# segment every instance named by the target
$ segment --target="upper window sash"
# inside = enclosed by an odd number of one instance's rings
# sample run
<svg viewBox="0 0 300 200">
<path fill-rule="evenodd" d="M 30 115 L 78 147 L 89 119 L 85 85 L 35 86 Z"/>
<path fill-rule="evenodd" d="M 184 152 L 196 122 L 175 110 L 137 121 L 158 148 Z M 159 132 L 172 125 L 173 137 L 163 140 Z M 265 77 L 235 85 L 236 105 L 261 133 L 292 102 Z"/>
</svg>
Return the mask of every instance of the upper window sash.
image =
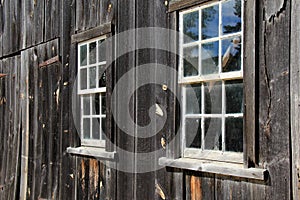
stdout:
<svg viewBox="0 0 300 200">
<path fill-rule="evenodd" d="M 83 95 L 81 94 L 102 93 L 106 92 L 106 88 L 105 84 L 101 84 L 101 78 L 103 83 L 107 82 L 106 81 L 106 74 L 102 72 L 106 69 L 106 48 L 103 42 L 106 38 L 106 36 L 102 36 L 86 41 L 82 42 L 78 44 L 78 72 L 79 76 L 78 87 L 78 94 Z"/>
<path fill-rule="evenodd" d="M 238 71 L 234 71 L 226 72 L 222 71 L 222 54 L 224 54 L 224 50 L 222 45 L 231 39 L 240 37 L 240 48 L 243 49 L 242 43 L 243 39 L 243 6 L 241 5 L 241 26 L 239 31 L 234 32 L 224 33 L 223 30 L 226 24 L 225 23 L 223 28 L 223 15 L 222 9 L 224 4 L 228 4 L 228 1 L 222 1 L 214 2 L 183 11 L 179 12 L 179 23 L 180 39 L 179 43 L 180 45 L 179 78 L 179 83 L 199 82 L 206 81 L 217 80 L 219 79 L 226 80 L 238 78 L 243 78 L 243 51 L 241 51 L 241 67 Z M 201 73 L 202 62 L 201 57 L 208 53 L 204 52 L 204 50 L 207 50 L 203 47 L 206 43 L 208 45 L 215 44 L 218 43 L 218 67 L 219 69 L 218 73 L 212 74 L 205 74 Z M 216 26 L 218 34 L 208 38 L 202 38 L 203 34 L 202 21 L 202 14 L 203 10 L 205 10 L 217 6 L 218 10 L 216 14 L 218 17 L 218 26 Z M 192 41 L 185 42 L 184 33 L 184 16 L 190 17 L 187 15 L 192 13 L 198 14 L 198 30 L 195 30 L 198 38 Z M 198 53 L 198 63 L 192 63 L 197 66 L 198 74 L 194 74 L 190 76 L 184 76 L 184 70 L 183 66 L 185 50 L 187 52 L 190 48 L 192 54 Z M 242 5 L 243 4 L 243 0 L 241 0 Z"/>
</svg>

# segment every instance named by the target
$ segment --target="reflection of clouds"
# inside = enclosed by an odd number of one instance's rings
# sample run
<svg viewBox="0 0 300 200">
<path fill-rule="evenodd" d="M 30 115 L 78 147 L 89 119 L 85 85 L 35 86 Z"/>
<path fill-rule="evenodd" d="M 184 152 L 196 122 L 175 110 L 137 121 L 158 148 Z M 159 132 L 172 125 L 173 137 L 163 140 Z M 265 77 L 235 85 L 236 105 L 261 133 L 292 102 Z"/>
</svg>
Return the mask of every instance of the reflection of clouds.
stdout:
<svg viewBox="0 0 300 200">
<path fill-rule="evenodd" d="M 227 2 L 222 4 L 222 17 L 223 25 L 235 25 L 239 22 L 241 22 L 241 18 L 234 14 L 236 10 L 234 8 L 236 1 L 229 1 Z"/>
<path fill-rule="evenodd" d="M 201 51 L 202 56 L 201 54 L 202 60 L 203 60 L 218 56 L 218 42 L 214 42 L 216 43 L 210 43 L 207 45 L 212 45 L 212 48 L 208 46 L 204 47 L 202 47 L 202 53 Z"/>
<path fill-rule="evenodd" d="M 199 53 L 199 52 L 198 48 L 193 48 L 191 52 L 190 57 L 193 58 L 198 57 Z"/>
</svg>

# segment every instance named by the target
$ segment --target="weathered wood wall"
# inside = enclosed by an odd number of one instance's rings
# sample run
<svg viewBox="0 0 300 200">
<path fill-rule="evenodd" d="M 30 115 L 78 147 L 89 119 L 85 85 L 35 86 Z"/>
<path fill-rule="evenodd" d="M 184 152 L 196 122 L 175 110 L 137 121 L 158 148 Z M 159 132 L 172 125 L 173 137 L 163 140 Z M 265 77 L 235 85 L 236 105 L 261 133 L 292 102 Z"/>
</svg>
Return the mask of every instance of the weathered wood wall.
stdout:
<svg viewBox="0 0 300 200">
<path fill-rule="evenodd" d="M 7 74 L 0 78 L 0 199 L 86 199 L 188 199 L 284 199 L 299 198 L 299 91 L 299 42 L 299 2 L 295 0 L 279 0 L 275 2 L 270 0 L 248 0 L 246 13 L 251 13 L 251 18 L 246 17 L 247 23 L 253 22 L 253 34 L 248 36 L 250 46 L 256 50 L 253 57 L 257 84 L 255 89 L 247 88 L 257 95 L 253 100 L 253 106 L 256 110 L 255 121 L 251 122 L 256 138 L 251 136 L 247 139 L 251 146 L 246 151 L 255 166 L 268 169 L 269 177 L 266 183 L 198 172 L 184 171 L 166 168 L 152 172 L 140 174 L 127 173 L 108 168 L 96 159 L 72 156 L 66 153 L 66 148 L 70 146 L 74 147 L 79 145 L 79 138 L 74 124 L 71 110 L 72 98 L 72 89 L 77 73 L 76 44 L 71 44 L 71 35 L 85 31 L 107 23 L 113 23 L 113 34 L 135 28 L 158 26 L 177 30 L 178 22 L 178 6 L 191 6 L 203 1 L 192 0 L 169 6 L 170 11 L 163 0 L 148 1 L 134 0 L 94 0 L 90 1 L 78 0 L 9 1 L 3 0 L 0 4 L 0 74 Z M 159 85 L 149 85 L 137 91 L 134 97 L 134 106 L 130 111 L 139 125 L 146 125 L 149 121 L 147 111 L 155 102 L 165 108 L 169 117 L 166 126 L 154 137 L 147 140 L 130 137 L 112 123 L 112 134 L 116 139 L 116 143 L 119 147 L 132 152 L 150 152 L 161 146 L 161 139 L 173 137 L 176 131 L 176 100 L 169 90 L 165 91 Z M 122 56 L 114 63 L 112 84 L 116 83 L 122 76 L 137 65 L 148 63 L 166 64 L 177 69 L 176 55 L 156 50 L 145 49 L 132 52 Z M 136 71 L 127 84 L 133 86 L 148 77 L 145 72 Z M 125 42 L 137 47 L 143 36 L 135 34 Z M 166 77 L 166 85 L 171 88 L 176 88 L 176 79 L 170 79 L 170 74 L 155 73 Z M 156 159 L 161 156 L 178 157 L 181 153 L 167 148 L 162 155 L 156 155 Z M 56 55 L 59 60 L 49 65 L 39 66 Z M 122 164 L 133 165 L 137 158 Z M 117 48 L 125 43 L 117 40 Z M 121 106 L 121 98 L 115 106 Z M 128 91 L 121 93 L 126 96 Z M 175 40 L 169 43 L 174 45 Z"/>
<path fill-rule="evenodd" d="M 22 52 L 22 68 L 28 68 L 29 90 L 29 132 L 28 145 L 29 149 L 28 154 L 28 159 L 27 198 L 32 199 L 42 198 L 47 199 L 58 199 L 60 167 L 60 135 L 61 131 L 60 127 L 61 115 L 60 109 L 61 81 L 61 66 L 59 62 L 54 63 L 50 65 L 42 66 L 44 62 L 54 57 L 59 55 L 59 48 L 58 39 L 33 47 Z"/>
<path fill-rule="evenodd" d="M 1 129 L 0 140 L 0 161 L 1 159 L 0 168 L 0 199 L 14 199 L 18 198 L 19 187 L 20 165 L 20 146 L 21 136 L 20 131 L 21 117 L 20 98 L 19 100 L 20 92 L 20 78 L 21 60 L 20 56 L 16 56 L 1 60 L 0 65 L 0 74 L 4 75 L 0 79 L 1 88 L 0 91 L 0 111 L 1 115 L 0 124 Z"/>
</svg>

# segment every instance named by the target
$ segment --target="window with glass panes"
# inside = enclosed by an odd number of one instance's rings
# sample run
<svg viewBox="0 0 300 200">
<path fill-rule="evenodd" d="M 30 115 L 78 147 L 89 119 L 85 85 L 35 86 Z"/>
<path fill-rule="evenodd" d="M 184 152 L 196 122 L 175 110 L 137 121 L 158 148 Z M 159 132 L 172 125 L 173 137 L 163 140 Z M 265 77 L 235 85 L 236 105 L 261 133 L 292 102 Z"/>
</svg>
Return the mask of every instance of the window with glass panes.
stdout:
<svg viewBox="0 0 300 200">
<path fill-rule="evenodd" d="M 179 83 L 182 93 L 182 123 L 183 145 L 185 150 L 193 149 L 205 151 L 230 152 L 243 152 L 243 146 L 243 51 L 242 47 L 243 35 L 243 0 L 223 0 L 221 1 L 213 1 L 201 6 L 180 12 L 180 31 L 182 34 L 180 41 L 180 50 L 181 56 L 179 70 Z"/>
<path fill-rule="evenodd" d="M 106 105 L 106 76 L 105 72 L 106 64 L 106 49 L 104 41 L 106 37 L 101 37 L 86 41 L 78 44 L 78 68 L 79 76 L 78 89 L 78 93 L 80 96 L 81 114 L 80 118 L 81 128 L 81 145 L 86 146 L 97 146 L 104 147 L 105 143 Z"/>
</svg>

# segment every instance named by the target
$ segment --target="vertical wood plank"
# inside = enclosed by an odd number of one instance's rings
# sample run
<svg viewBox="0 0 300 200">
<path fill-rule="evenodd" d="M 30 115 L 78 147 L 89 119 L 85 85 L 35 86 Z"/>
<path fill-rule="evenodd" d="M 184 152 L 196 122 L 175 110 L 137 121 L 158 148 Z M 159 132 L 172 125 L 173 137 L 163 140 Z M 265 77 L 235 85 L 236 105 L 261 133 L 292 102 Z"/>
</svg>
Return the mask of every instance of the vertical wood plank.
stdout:
<svg viewBox="0 0 300 200">
<path fill-rule="evenodd" d="M 155 151 L 155 137 L 149 137 L 149 135 L 155 135 L 155 128 L 156 124 L 155 120 L 151 120 L 150 117 L 155 117 L 154 114 L 149 112 L 150 107 L 155 104 L 155 85 L 146 85 L 136 89 L 134 98 L 136 102 L 135 105 L 136 113 L 134 116 L 135 123 L 140 127 L 144 127 L 151 123 L 153 128 L 148 130 L 148 133 L 138 128 L 136 130 L 136 141 L 135 145 L 136 159 L 136 165 L 138 169 L 140 166 L 147 165 L 151 169 L 155 169 L 155 154 L 152 158 L 150 152 Z M 138 67 L 144 64 L 151 63 L 155 63 L 155 49 L 138 49 L 139 46 L 142 46 L 143 42 L 147 42 L 152 41 L 153 32 L 149 32 L 146 36 L 138 33 L 136 35 L 136 64 L 135 62 L 136 70 L 136 84 L 139 85 L 143 82 L 150 82 L 151 77 L 154 75 L 149 68 L 141 70 Z M 135 195 L 135 199 L 147 199 L 155 197 L 158 198 L 158 195 L 155 195 L 155 171 L 148 171 L 150 172 L 136 174 L 135 179 L 136 188 Z M 136 8 L 135 18 L 136 22 L 136 28 L 145 27 L 154 27 L 155 8 L 154 10 L 155 1 L 152 2 L 148 1 L 136 1 Z M 139 153 L 143 153 L 147 156 L 142 157 L 138 156 Z M 148 138 L 141 138 L 140 135 L 148 135 Z M 157 182 L 160 185 L 163 183 Z M 159 186 L 161 191 L 163 189 Z M 156 67 L 154 65 L 150 67 Z"/>
<path fill-rule="evenodd" d="M 299 72 L 300 68 L 299 66 L 300 60 L 300 24 L 299 17 L 300 1 L 292 1 L 291 12 L 291 51 L 290 49 L 291 55 L 291 68 L 290 66 L 291 74 L 290 90 L 291 92 L 291 137 L 292 157 L 292 169 L 291 167 L 292 175 L 292 195 L 293 199 L 300 199 L 300 179 L 299 175 L 300 171 L 300 138 L 299 134 L 300 130 L 300 125 L 299 121 L 300 117 L 299 103 L 300 87 L 300 76 Z"/>
<path fill-rule="evenodd" d="M 213 174 L 200 173 L 188 172 L 185 177 L 186 177 L 186 192 L 185 190 L 187 200 L 191 200 L 210 199 L 215 199 L 215 175 Z"/>
<path fill-rule="evenodd" d="M 0 115 L 1 115 L 0 122 L 0 127 L 4 127 L 4 119 L 5 113 L 4 115 L 5 105 L 4 101 L 5 97 L 5 80 L 3 76 L 2 78 L 0 78 Z M 0 182 L 1 188 L 0 193 L 0 199 L 2 200 L 2 198 L 1 196 L 4 196 L 4 186 L 2 178 L 0 178 Z M 1 128 L 0 133 L 0 137 L 1 141 L 4 141 L 4 135 L 5 133 L 3 128 Z M 4 169 L 1 162 L 0 167 L 0 177 L 4 177 Z M 3 152 L 4 152 L 4 142 L 1 142 L 0 145 L 0 151 Z M 3 73 L 2 66 L 2 60 L 0 60 L 0 72 Z M 0 153 L 0 157 L 1 161 L 3 161 L 4 153 Z"/>
<path fill-rule="evenodd" d="M 45 6 L 44 10 L 45 14 L 44 19 L 45 24 L 45 28 L 44 41 L 48 41 L 57 37 L 60 36 L 60 27 L 61 15 L 62 13 L 60 9 L 61 5 L 59 5 L 63 2 L 56 0 L 46 0 L 45 2 Z"/>
<path fill-rule="evenodd" d="M 79 136 L 75 127 L 74 120 L 72 109 L 72 104 L 75 99 L 72 95 L 74 84 L 77 74 L 77 65 L 76 44 L 71 44 L 70 35 L 75 33 L 76 25 L 76 6 L 78 1 L 66 0 L 60 3 L 60 7 L 61 16 L 60 23 L 60 40 L 61 70 L 62 79 L 61 82 L 61 90 L 60 97 L 61 107 L 60 114 L 61 112 L 60 131 L 61 131 L 59 139 L 61 145 L 59 151 L 61 161 L 59 180 L 59 199 L 77 199 L 76 193 L 80 188 L 77 184 L 76 180 L 79 180 L 78 174 L 79 172 L 75 170 L 80 166 L 76 166 L 76 157 L 66 153 L 66 149 L 69 147 L 75 147 L 79 145 Z"/>
<path fill-rule="evenodd" d="M 24 34 L 23 43 L 22 47 L 25 48 L 38 44 L 42 42 L 43 42 L 45 29 L 44 31 L 44 17 L 45 5 L 45 1 L 26 1 L 22 4 L 23 16 L 23 20 L 22 33 Z"/>
<path fill-rule="evenodd" d="M 3 16 L 2 16 L 4 21 L 3 22 L 3 28 L 2 45 L 2 50 L 3 55 L 5 55 L 9 54 L 12 48 L 11 27 L 11 17 L 10 10 L 11 6 L 10 5 L 10 1 L 4 1 L 3 7 Z"/>
<path fill-rule="evenodd" d="M 28 83 L 28 73 L 29 59 L 28 52 L 26 51 L 21 53 L 21 61 L 20 86 L 21 84 L 20 90 L 21 112 L 22 113 L 21 120 L 21 142 L 22 146 L 21 153 L 21 168 L 20 189 L 20 199 L 26 199 L 27 195 L 28 187 L 27 189 L 28 181 L 28 164 L 29 142 L 29 104 Z"/>
<path fill-rule="evenodd" d="M 244 10 L 244 42 L 243 40 L 244 48 L 244 79 L 244 91 L 245 106 L 244 129 L 244 163 L 245 167 L 253 167 L 258 166 L 258 154 L 259 156 L 258 147 L 259 143 L 258 142 L 258 126 L 257 128 L 258 121 L 257 117 L 258 109 L 257 103 L 258 97 L 258 89 L 257 85 L 258 81 L 258 51 L 257 47 L 258 43 L 257 38 L 257 7 L 255 0 L 245 1 Z"/>
<path fill-rule="evenodd" d="M 10 49 L 5 47 L 6 53 L 13 53 L 18 52 L 21 48 L 21 44 L 22 34 L 21 30 L 22 16 L 22 11 L 21 6 L 22 8 L 22 2 L 20 1 L 15 1 L 14 3 L 10 3 L 10 23 L 9 25 L 10 29 L 11 47 Z"/>
<path fill-rule="evenodd" d="M 19 155 L 20 149 L 20 110 L 19 87 L 20 67 L 21 63 L 20 60 L 20 56 L 16 56 L 11 59 L 10 63 L 11 73 L 11 89 L 10 87 L 11 93 L 11 107 L 10 109 L 12 113 L 11 116 L 11 129 L 10 127 L 11 135 L 11 142 L 9 147 L 11 150 L 11 162 L 8 167 L 11 169 L 7 180 L 10 180 L 10 187 L 8 197 L 8 199 L 14 199 L 18 198 L 19 188 L 19 180 L 20 172 L 19 174 L 20 164 L 20 153 Z"/>
<path fill-rule="evenodd" d="M 4 24 L 4 8 L 3 8 L 4 6 L 2 2 L 0 2 L 0 20 L 1 18 L 0 23 L 0 56 L 1 58 L 3 54 L 3 50 L 2 47 L 3 49 L 2 43 L 3 45 L 3 40 Z"/>
<path fill-rule="evenodd" d="M 114 20 L 115 12 L 117 7 L 116 2 L 115 0 L 102 0 L 104 1 L 100 1 L 101 4 L 100 9 L 101 7 L 100 14 L 100 24 L 104 24 L 109 22 L 113 22 Z"/>
<path fill-rule="evenodd" d="M 135 15 L 136 1 L 118 1 L 118 12 L 117 17 L 118 17 L 116 29 L 116 34 L 117 34 L 135 27 Z M 134 185 L 134 174 L 126 173 L 121 171 L 117 171 L 117 192 L 116 199 L 134 199 L 134 194 L 135 190 Z M 129 53 L 121 57 L 116 61 L 116 80 L 120 79 L 124 74 L 134 67 L 135 63 L 135 57 L 134 53 Z M 125 133 L 122 130 L 118 129 L 116 130 L 117 136 L 117 145 L 118 147 L 130 152 L 134 152 L 134 138 Z M 117 37 L 117 48 L 116 52 L 117 56 L 120 51 L 119 48 L 129 48 L 129 46 L 134 47 L 135 45 L 135 35 L 129 37 L 126 41 L 121 41 Z M 116 167 L 120 169 L 134 166 L 134 158 L 123 158 L 124 154 L 123 156 L 121 153 L 119 161 Z M 128 95 L 127 91 L 118 90 L 119 99 L 117 97 L 116 104 L 118 110 L 122 106 L 121 101 L 122 103 L 121 97 Z M 135 74 L 133 73 L 131 74 L 132 80 L 128 80 L 128 91 L 135 85 L 135 79 L 134 81 Z M 131 116 L 133 116 L 134 111 L 131 107 L 130 112 Z M 122 118 L 121 112 L 115 117 Z M 129 45 L 127 47 L 123 44 Z"/>
<path fill-rule="evenodd" d="M 3 128 L 3 149 L 5 153 L 3 156 L 1 164 L 2 174 L 0 178 L 1 183 L 3 191 L 2 190 L 2 195 L 3 199 L 7 199 L 8 197 L 9 183 L 7 180 L 9 173 L 10 167 L 9 169 L 8 165 L 10 161 L 10 150 L 9 146 L 10 140 L 9 138 L 10 134 L 10 112 L 10 103 L 11 99 L 9 99 L 10 95 L 10 82 L 9 80 L 11 76 L 9 72 L 9 64 L 9 59 L 5 59 L 2 63 L 2 69 L 4 73 L 8 73 L 4 80 L 4 94 L 5 100 L 3 125 L 2 130 Z"/>
<path fill-rule="evenodd" d="M 290 158 L 291 154 L 290 149 L 290 109 L 289 76 L 290 72 L 289 68 L 290 62 L 290 43 L 288 42 L 290 38 L 290 31 L 285 31 L 290 29 L 290 0 L 278 2 L 279 8 L 269 0 L 265 0 L 259 2 L 259 35 L 259 85 L 259 132 L 260 160 L 261 166 L 267 168 L 269 172 L 269 184 L 271 187 L 266 188 L 265 198 L 280 199 L 289 199 L 291 194 L 290 182 L 291 178 Z"/>
</svg>

